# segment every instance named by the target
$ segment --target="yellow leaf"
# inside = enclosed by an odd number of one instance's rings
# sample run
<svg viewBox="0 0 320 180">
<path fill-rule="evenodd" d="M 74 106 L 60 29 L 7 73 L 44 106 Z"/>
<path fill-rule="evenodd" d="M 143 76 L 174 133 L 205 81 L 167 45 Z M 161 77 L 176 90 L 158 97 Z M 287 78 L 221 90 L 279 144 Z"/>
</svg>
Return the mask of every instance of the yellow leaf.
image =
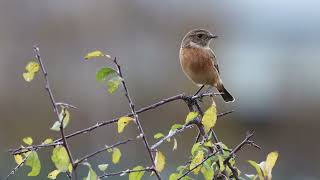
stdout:
<svg viewBox="0 0 320 180">
<path fill-rule="evenodd" d="M 212 127 L 213 128 L 215 126 L 217 118 L 217 111 L 215 106 L 212 106 L 208 108 L 205 113 L 202 119 L 202 123 L 204 126 L 205 132 L 208 133 Z"/>
<path fill-rule="evenodd" d="M 15 161 L 18 165 L 22 163 L 23 163 L 23 157 L 19 154 L 15 155 L 14 156 Z"/>
<path fill-rule="evenodd" d="M 71 174 L 73 169 L 73 168 L 71 163 L 70 162 L 68 166 L 68 170 Z"/>
<path fill-rule="evenodd" d="M 117 164 L 119 161 L 121 157 L 121 152 L 119 148 L 113 148 L 112 161 L 114 164 Z"/>
<path fill-rule="evenodd" d="M 118 133 L 122 133 L 125 127 L 130 121 L 134 121 L 134 119 L 130 117 L 124 116 L 122 117 L 120 117 L 117 123 L 118 127 Z"/>
<path fill-rule="evenodd" d="M 56 170 L 53 171 L 48 174 L 48 178 L 51 179 L 57 179 L 55 178 L 59 175 L 60 171 L 56 169 Z"/>
<path fill-rule="evenodd" d="M 155 168 L 157 172 L 160 172 L 164 169 L 166 161 L 165 157 L 162 152 L 158 151 L 156 152 L 155 163 L 156 168 L 155 166 Z"/>
<path fill-rule="evenodd" d="M 23 142 L 28 145 L 32 145 L 33 141 L 34 140 L 30 137 L 25 137 L 24 139 L 23 137 Z"/>
<path fill-rule="evenodd" d="M 40 70 L 40 66 L 39 63 L 38 63 L 34 61 L 30 61 L 26 66 L 25 68 L 27 72 L 31 73 L 35 73 L 39 71 Z"/>
<path fill-rule="evenodd" d="M 91 52 L 87 54 L 84 58 L 87 60 L 98 57 L 104 57 L 111 58 L 111 56 L 109 55 L 107 55 L 102 52 L 98 50 Z"/>
<path fill-rule="evenodd" d="M 42 144 L 50 144 L 54 141 L 50 138 L 48 138 L 44 140 Z"/>
<path fill-rule="evenodd" d="M 188 122 L 193 120 L 198 116 L 198 112 L 189 112 L 186 118 L 185 123 L 189 123 Z"/>
<path fill-rule="evenodd" d="M 173 149 L 173 151 L 177 149 L 177 141 L 175 137 L 174 139 L 174 143 L 172 151 Z"/>
<path fill-rule="evenodd" d="M 192 172 L 197 175 L 199 172 L 201 168 L 201 165 L 196 168 L 195 167 L 201 163 L 203 161 L 204 157 L 204 153 L 201 149 L 201 151 L 198 151 L 198 152 L 194 158 L 192 160 L 190 166 L 190 170 L 194 168 L 195 168 Z"/>
<path fill-rule="evenodd" d="M 277 160 L 278 156 L 278 152 L 272 152 L 268 154 L 267 157 L 265 166 L 266 170 L 268 173 L 268 180 L 271 180 L 272 176 L 272 170 Z"/>
<path fill-rule="evenodd" d="M 29 82 L 33 80 L 35 74 L 30 72 L 25 72 L 24 74 L 23 72 L 23 77 L 25 80 L 25 81 Z"/>
</svg>

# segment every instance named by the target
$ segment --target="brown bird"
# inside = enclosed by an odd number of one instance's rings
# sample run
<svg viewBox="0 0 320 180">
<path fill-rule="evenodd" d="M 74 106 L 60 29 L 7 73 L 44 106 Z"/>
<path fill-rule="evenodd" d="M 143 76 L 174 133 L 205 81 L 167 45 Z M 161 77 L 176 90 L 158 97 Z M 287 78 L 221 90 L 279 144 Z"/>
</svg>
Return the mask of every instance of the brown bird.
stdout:
<svg viewBox="0 0 320 180">
<path fill-rule="evenodd" d="M 233 102 L 234 100 L 233 96 L 226 90 L 220 77 L 219 67 L 217 61 L 215 54 L 209 46 L 211 40 L 217 38 L 217 36 L 210 33 L 209 31 L 201 29 L 197 29 L 191 31 L 186 34 L 182 41 L 179 54 L 180 62 L 182 69 L 188 78 L 196 84 L 200 86 L 206 85 L 210 85 L 217 88 L 220 93 L 222 93 L 222 97 L 225 102 Z"/>
</svg>

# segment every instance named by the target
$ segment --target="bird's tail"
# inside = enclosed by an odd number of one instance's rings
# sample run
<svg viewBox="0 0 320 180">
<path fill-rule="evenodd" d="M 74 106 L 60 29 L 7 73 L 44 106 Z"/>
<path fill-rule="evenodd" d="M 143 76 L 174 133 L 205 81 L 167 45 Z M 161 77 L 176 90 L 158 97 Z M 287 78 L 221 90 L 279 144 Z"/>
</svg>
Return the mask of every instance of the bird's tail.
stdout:
<svg viewBox="0 0 320 180">
<path fill-rule="evenodd" d="M 218 88 L 217 88 L 220 93 L 222 93 L 221 95 L 224 100 L 226 103 L 231 102 L 233 102 L 235 100 L 233 96 L 227 91 L 223 85 L 222 83 L 219 87 L 218 85 Z"/>
</svg>

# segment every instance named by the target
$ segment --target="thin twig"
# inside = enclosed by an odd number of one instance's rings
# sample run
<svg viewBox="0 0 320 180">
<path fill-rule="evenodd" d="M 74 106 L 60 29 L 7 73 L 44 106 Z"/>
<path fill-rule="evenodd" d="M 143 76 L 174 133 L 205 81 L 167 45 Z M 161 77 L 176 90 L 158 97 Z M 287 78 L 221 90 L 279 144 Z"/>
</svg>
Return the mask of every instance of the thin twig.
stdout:
<svg viewBox="0 0 320 180">
<path fill-rule="evenodd" d="M 12 170 L 4 179 L 3 177 L 3 180 L 7 180 L 11 175 L 15 175 L 14 174 L 25 162 L 29 157 L 30 153 L 28 154 L 27 154 L 25 158 L 24 158 L 20 164 L 19 164 L 14 168 Z"/>
<path fill-rule="evenodd" d="M 129 169 L 122 171 L 112 173 L 104 174 L 98 177 L 101 179 L 102 178 L 107 178 L 107 177 L 120 175 L 120 176 L 125 174 L 129 174 L 135 172 L 150 171 L 154 171 L 154 169 L 152 168 L 144 168 L 146 169 L 136 170 L 129 170 Z"/>
<path fill-rule="evenodd" d="M 215 152 L 214 152 L 210 154 L 198 164 L 192 168 L 187 171 L 176 180 L 178 180 L 182 179 L 184 177 L 194 170 L 195 169 L 199 167 L 200 166 L 210 158 L 218 153 L 218 151 L 217 151 Z"/>
<path fill-rule="evenodd" d="M 127 144 L 129 142 L 133 140 L 134 139 L 126 139 L 128 140 L 118 142 L 110 146 L 105 146 L 105 147 L 98 150 L 92 153 L 88 154 L 81 158 L 79 160 L 75 162 L 75 166 L 76 168 L 78 164 L 82 162 L 89 159 L 90 158 L 91 158 L 102 152 L 107 151 L 105 150 L 111 149 L 115 147 L 119 146 L 123 144 Z"/>
<path fill-rule="evenodd" d="M 116 58 L 114 58 L 113 62 L 117 67 L 118 73 L 122 80 L 121 82 L 125 92 L 125 95 L 128 101 L 133 117 L 134 118 L 141 135 L 144 143 L 149 155 L 151 162 L 152 160 L 153 170 L 159 180 L 161 180 L 161 176 L 160 175 L 155 169 L 156 165 L 155 164 L 155 160 L 150 147 L 143 129 L 139 119 L 138 115 L 135 110 L 135 107 L 129 93 L 126 83 L 122 74 L 121 68 L 119 64 L 118 63 Z"/>
<path fill-rule="evenodd" d="M 49 96 L 52 104 L 53 109 L 55 113 L 57 120 L 60 121 L 60 126 L 60 130 L 61 136 L 63 143 L 63 145 L 65 148 L 69 157 L 71 163 L 74 168 L 74 161 L 68 144 L 64 133 L 63 120 L 64 122 L 63 118 L 60 120 L 59 115 L 58 107 L 57 105 L 51 89 L 48 77 L 48 73 L 47 72 L 44 64 L 40 55 L 39 47 L 35 46 L 34 47 L 35 56 L 39 63 L 43 74 L 45 79 L 45 88 L 48 93 Z M 77 179 L 76 172 L 77 171 L 73 171 L 75 175 L 76 180 Z"/>
</svg>

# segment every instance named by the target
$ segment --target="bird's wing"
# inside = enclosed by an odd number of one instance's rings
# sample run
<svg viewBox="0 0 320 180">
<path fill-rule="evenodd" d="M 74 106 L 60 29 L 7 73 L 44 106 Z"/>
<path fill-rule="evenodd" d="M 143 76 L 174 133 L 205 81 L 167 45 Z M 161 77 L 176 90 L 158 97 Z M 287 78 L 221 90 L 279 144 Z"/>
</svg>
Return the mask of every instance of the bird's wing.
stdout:
<svg viewBox="0 0 320 180">
<path fill-rule="evenodd" d="M 215 68 L 218 72 L 220 74 L 218 63 L 218 62 L 214 53 L 211 48 L 209 51 L 209 53 L 212 58 L 210 58 L 214 61 L 213 62 Z"/>
</svg>

